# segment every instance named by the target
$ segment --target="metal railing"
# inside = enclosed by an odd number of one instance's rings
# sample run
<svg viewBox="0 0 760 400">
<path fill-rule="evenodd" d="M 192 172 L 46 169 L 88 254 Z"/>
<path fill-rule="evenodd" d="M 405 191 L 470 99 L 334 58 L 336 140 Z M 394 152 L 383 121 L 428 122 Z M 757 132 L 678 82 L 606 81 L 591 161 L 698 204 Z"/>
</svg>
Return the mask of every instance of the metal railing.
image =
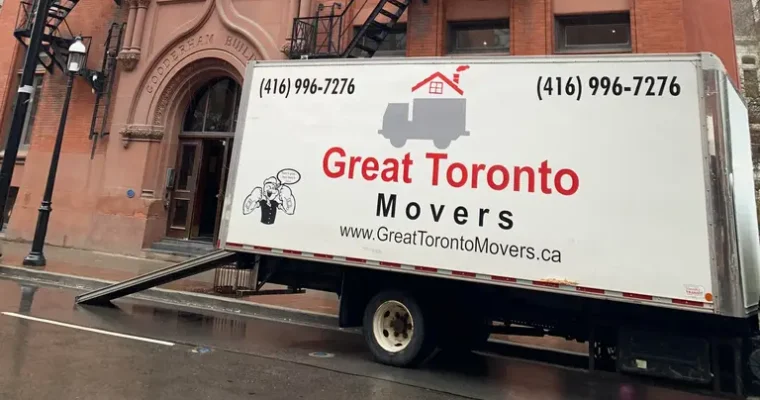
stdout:
<svg viewBox="0 0 760 400">
<path fill-rule="evenodd" d="M 351 37 L 345 35 L 351 34 L 354 22 L 359 13 L 357 12 L 349 21 L 346 17 L 347 12 L 351 9 L 356 0 L 350 0 L 344 7 L 340 2 L 327 6 L 320 4 L 315 16 L 294 18 L 293 26 L 289 48 L 285 51 L 287 56 L 293 60 L 303 56 L 316 57 L 335 57 L 340 56 L 349 42 Z M 363 4 L 357 9 L 361 11 L 369 0 L 364 0 Z"/>
</svg>

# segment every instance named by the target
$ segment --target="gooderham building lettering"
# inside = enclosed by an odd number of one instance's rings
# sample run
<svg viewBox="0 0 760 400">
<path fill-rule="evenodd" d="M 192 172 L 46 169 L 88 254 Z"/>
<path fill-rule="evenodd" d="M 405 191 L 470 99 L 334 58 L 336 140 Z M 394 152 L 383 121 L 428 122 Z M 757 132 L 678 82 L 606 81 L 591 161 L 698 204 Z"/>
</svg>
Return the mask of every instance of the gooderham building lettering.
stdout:
<svg viewBox="0 0 760 400">
<path fill-rule="evenodd" d="M 298 58 L 303 54 L 336 51 L 335 46 L 309 49 L 292 45 L 294 19 L 329 14 L 329 9 L 315 0 L 261 0 L 257 2 L 160 0 L 80 0 L 65 17 L 68 28 L 89 38 L 88 70 L 109 72 L 105 89 L 98 94 L 84 78 L 76 78 L 60 161 L 47 244 L 145 256 L 152 254 L 163 241 L 205 241 L 211 247 L 218 234 L 221 208 L 246 63 L 252 60 Z M 374 56 L 429 57 L 464 54 L 533 55 L 590 53 L 650 53 L 710 51 L 718 55 L 736 82 L 737 66 L 729 2 L 682 0 L 414 0 Z M 551 160 L 535 160 L 535 165 L 464 164 L 444 153 L 411 154 L 406 158 L 388 160 L 334 148 L 323 159 L 323 173 L 330 178 L 373 180 L 410 184 L 409 169 L 424 168 L 428 181 L 413 184 L 445 185 L 466 190 L 485 187 L 495 190 L 531 192 L 538 196 L 571 196 L 583 187 L 583 179 L 568 165 L 554 165 Z M 3 229 L 8 239 L 31 241 L 58 125 L 66 82 L 59 66 L 44 59 L 51 69 L 39 68 L 22 138 L 22 147 L 15 171 Z M 463 251 L 479 251 L 505 257 L 537 257 L 548 262 L 561 262 L 558 250 L 527 247 L 480 238 L 451 238 L 432 232 L 391 232 L 381 227 L 342 227 L 340 234 L 361 241 L 361 234 L 382 240 Z M 26 4 L 19 0 L 5 0 L 0 17 L 0 107 L 2 144 L 7 138 L 25 48 L 13 35 L 23 29 Z M 520 220 L 508 210 L 440 209 L 427 204 L 410 205 L 414 199 L 393 198 L 392 183 L 377 204 L 379 215 L 397 206 L 396 217 L 453 218 L 459 223 L 498 224 L 508 230 Z M 356 25 L 346 35 L 353 35 L 371 13 L 378 1 L 352 2 L 343 19 Z M 55 35 L 70 37 L 63 23 Z M 103 54 L 108 41 L 111 56 Z M 567 34 L 594 31 L 598 34 Z M 599 31 L 598 26 L 615 27 Z"/>
</svg>

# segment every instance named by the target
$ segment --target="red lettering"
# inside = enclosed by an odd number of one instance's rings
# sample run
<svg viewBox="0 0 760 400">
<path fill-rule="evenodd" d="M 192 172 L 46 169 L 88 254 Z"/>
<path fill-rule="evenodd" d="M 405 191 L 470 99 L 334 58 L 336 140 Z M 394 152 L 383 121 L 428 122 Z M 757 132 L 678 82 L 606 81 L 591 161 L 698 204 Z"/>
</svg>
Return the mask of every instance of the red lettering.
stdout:
<svg viewBox="0 0 760 400">
<path fill-rule="evenodd" d="M 358 156 L 352 156 L 349 159 L 348 179 L 353 179 L 354 177 L 355 166 L 362 160 L 362 157 Z"/>
<path fill-rule="evenodd" d="M 410 169 L 410 168 L 413 163 L 413 161 L 410 156 L 410 153 L 406 153 L 402 161 L 403 168 L 404 170 L 403 179 L 404 183 L 408 184 L 412 182 L 410 175 L 409 177 Z"/>
<path fill-rule="evenodd" d="M 563 168 L 558 171 L 554 178 L 554 185 L 558 192 L 563 195 L 568 196 L 572 195 L 576 193 L 579 187 L 579 178 L 576 172 L 571 169 L 565 169 Z M 569 176 L 571 180 L 570 188 L 565 189 L 562 184 L 562 179 L 565 175 Z"/>
<path fill-rule="evenodd" d="M 500 165 L 496 165 L 489 168 L 487 174 L 487 182 L 490 188 L 494 190 L 501 190 L 505 189 L 508 185 L 509 181 L 509 175 L 508 171 L 504 166 Z M 498 171 L 501 173 L 501 182 L 497 183 L 495 179 L 495 175 Z"/>
<path fill-rule="evenodd" d="M 531 193 L 535 191 L 535 174 L 533 168 L 525 166 L 523 167 L 516 166 L 514 173 L 514 191 L 520 191 L 521 183 L 520 177 L 524 171 L 528 176 L 528 189 L 527 191 Z"/>
<path fill-rule="evenodd" d="M 376 158 L 372 157 L 367 157 L 364 161 L 362 168 L 362 175 L 364 179 L 370 181 L 374 180 L 377 176 L 377 172 L 379 168 L 379 164 Z"/>
<path fill-rule="evenodd" d="M 396 159 L 388 158 L 383 163 L 384 168 L 381 173 L 381 177 L 384 182 L 398 182 L 399 164 Z"/>
<path fill-rule="evenodd" d="M 340 147 L 336 147 L 328 149 L 323 158 L 322 166 L 324 172 L 327 177 L 332 178 L 338 178 L 342 176 L 345 172 L 345 162 L 340 160 L 336 161 L 331 164 L 330 159 L 333 154 L 337 154 L 341 158 L 345 157 L 346 155 L 345 151 Z M 332 170 L 330 166 L 336 167 L 336 170 Z"/>
<path fill-rule="evenodd" d="M 433 160 L 432 181 L 433 186 L 438 186 L 439 166 L 439 161 L 443 159 L 443 160 L 447 159 L 447 154 L 443 153 L 426 153 L 426 158 Z"/>
<path fill-rule="evenodd" d="M 369 181 L 373 181 L 379 177 L 385 182 L 398 182 L 400 173 L 399 168 L 403 165 L 403 177 L 404 183 L 412 183 L 412 179 L 410 175 L 410 167 L 414 164 L 410 154 L 408 152 L 402 159 L 388 158 L 380 159 L 371 156 L 367 157 L 359 156 L 348 156 L 345 150 L 339 146 L 335 146 L 326 151 L 322 161 L 322 165 L 323 171 L 328 178 L 340 178 L 345 177 L 349 179 L 359 178 Z"/>
<path fill-rule="evenodd" d="M 487 167 L 483 164 L 472 164 L 472 188 L 477 188 L 478 184 L 479 172 L 484 171 Z"/>
<path fill-rule="evenodd" d="M 448 166 L 446 176 L 447 182 L 450 186 L 458 188 L 466 184 L 468 176 L 467 170 L 466 166 L 460 163 L 456 162 Z M 456 181 L 454 178 L 454 173 L 457 168 L 459 170 L 460 180 Z"/>
<path fill-rule="evenodd" d="M 552 169 L 548 167 L 548 162 L 549 161 L 545 160 L 541 163 L 541 167 L 539 168 L 539 172 L 541 176 L 541 189 L 544 194 L 552 194 L 552 189 L 548 185 L 548 175 L 551 174 Z"/>
</svg>

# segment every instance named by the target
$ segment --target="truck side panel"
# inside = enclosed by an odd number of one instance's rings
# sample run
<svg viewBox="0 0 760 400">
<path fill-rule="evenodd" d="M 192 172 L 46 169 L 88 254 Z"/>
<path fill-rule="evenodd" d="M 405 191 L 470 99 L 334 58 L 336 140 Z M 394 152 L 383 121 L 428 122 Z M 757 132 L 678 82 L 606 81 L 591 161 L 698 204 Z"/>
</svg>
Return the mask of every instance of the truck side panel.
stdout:
<svg viewBox="0 0 760 400">
<path fill-rule="evenodd" d="M 610 57 L 542 59 L 390 60 L 257 64 L 246 78 L 250 100 L 235 145 L 239 151 L 225 205 L 225 247 L 266 254 L 498 284 L 711 312 L 713 284 L 700 108 L 700 58 L 692 56 Z M 431 127 L 445 120 L 465 121 L 444 137 L 433 131 L 420 132 L 418 120 L 410 132 L 381 132 L 387 104 L 413 103 L 417 99 L 466 102 L 465 116 L 441 113 Z M 455 74 L 466 63 L 466 72 Z"/>
<path fill-rule="evenodd" d="M 727 124 L 727 132 L 730 166 L 731 170 L 729 176 L 732 183 L 732 192 L 739 266 L 741 273 L 741 285 L 743 293 L 743 307 L 748 311 L 756 309 L 760 298 L 760 274 L 758 270 L 760 261 L 760 248 L 754 178 L 753 174 L 754 170 L 748 121 L 748 110 L 741 96 L 726 75 L 722 75 L 725 97 L 724 102 L 728 116 L 725 120 Z"/>
</svg>

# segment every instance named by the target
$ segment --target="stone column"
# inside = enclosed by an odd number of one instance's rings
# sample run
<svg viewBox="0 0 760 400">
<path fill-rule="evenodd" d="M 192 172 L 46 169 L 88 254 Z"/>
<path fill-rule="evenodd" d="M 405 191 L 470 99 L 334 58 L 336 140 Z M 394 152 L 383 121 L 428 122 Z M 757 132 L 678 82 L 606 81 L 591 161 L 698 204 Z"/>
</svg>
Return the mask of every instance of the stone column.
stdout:
<svg viewBox="0 0 760 400">
<path fill-rule="evenodd" d="M 136 0 L 126 0 L 129 7 L 128 18 L 124 39 L 123 46 L 123 51 L 127 51 L 131 49 L 132 45 L 132 37 L 133 37 L 135 21 L 137 8 L 137 4 Z"/>
<path fill-rule="evenodd" d="M 141 52 L 143 33 L 145 26 L 145 21 L 147 9 L 149 5 L 151 0 L 137 0 L 138 4 L 137 13 L 135 24 L 135 31 L 133 39 L 132 49 L 139 53 Z"/>
<path fill-rule="evenodd" d="M 139 58 L 139 55 L 134 53 L 132 49 L 132 44 L 135 27 L 136 16 L 137 12 L 137 0 L 126 0 L 129 8 L 126 30 L 123 41 L 123 46 L 118 56 L 119 59 L 126 70 L 130 71 L 134 69 Z"/>
</svg>

